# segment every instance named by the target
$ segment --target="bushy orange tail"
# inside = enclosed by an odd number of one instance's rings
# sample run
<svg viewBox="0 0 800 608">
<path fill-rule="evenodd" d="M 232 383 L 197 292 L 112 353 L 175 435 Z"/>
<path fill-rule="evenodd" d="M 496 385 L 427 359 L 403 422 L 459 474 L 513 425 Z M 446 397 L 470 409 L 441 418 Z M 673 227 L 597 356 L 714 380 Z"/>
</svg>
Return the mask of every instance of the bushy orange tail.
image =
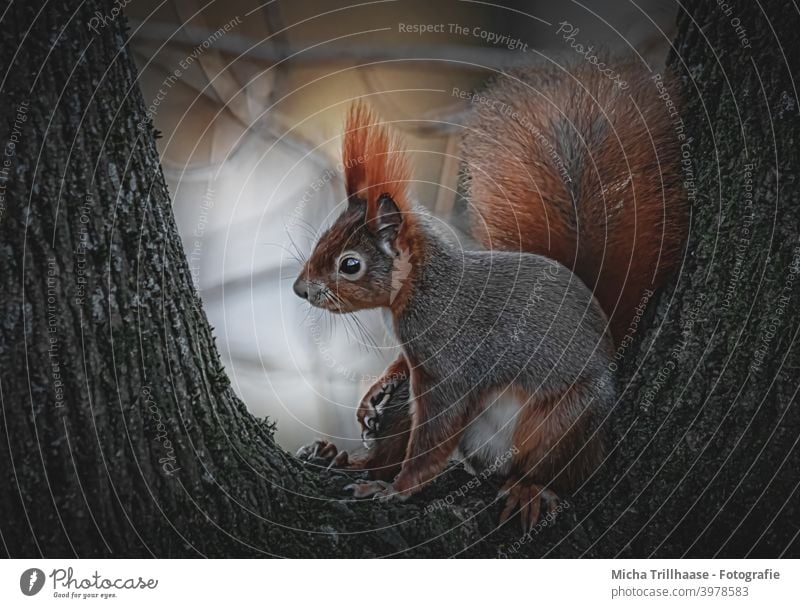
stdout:
<svg viewBox="0 0 800 608">
<path fill-rule="evenodd" d="M 622 81 L 611 80 L 592 64 L 585 62 L 573 66 L 528 68 L 500 76 L 482 96 L 473 96 L 474 113 L 463 138 L 462 155 L 466 165 L 466 181 L 474 236 L 488 248 L 522 250 L 550 257 L 572 269 L 591 288 L 611 320 L 612 333 L 618 342 L 628 330 L 636 309 L 679 263 L 687 227 L 687 204 L 680 178 L 678 130 L 670 115 L 671 106 L 662 98 L 664 82 L 634 64 L 621 67 Z"/>
</svg>

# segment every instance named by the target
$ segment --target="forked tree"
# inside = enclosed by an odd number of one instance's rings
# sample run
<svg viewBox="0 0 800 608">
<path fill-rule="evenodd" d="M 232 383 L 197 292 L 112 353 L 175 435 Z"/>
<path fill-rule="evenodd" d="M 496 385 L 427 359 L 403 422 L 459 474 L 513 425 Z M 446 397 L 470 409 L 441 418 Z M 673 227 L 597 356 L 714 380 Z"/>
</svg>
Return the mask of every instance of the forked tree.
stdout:
<svg viewBox="0 0 800 608">
<path fill-rule="evenodd" d="M 499 508 L 489 483 L 459 493 L 470 476 L 456 469 L 406 504 L 353 502 L 341 490 L 346 477 L 304 466 L 275 443 L 270 423 L 253 417 L 234 393 L 217 354 L 212 333 L 193 286 L 127 43 L 129 39 L 121 16 L 94 32 L 86 26 L 93 14 L 110 10 L 102 1 L 47 3 L 14 2 L 3 10 L 0 143 L 0 371 L 0 530 L 3 552 L 11 556 L 451 556 L 712 556 L 798 554 L 798 389 L 800 309 L 799 103 L 794 75 L 800 74 L 799 16 L 782 2 L 733 2 L 730 16 L 713 3 L 691 0 L 684 4 L 670 62 L 686 84 L 679 119 L 685 137 L 683 173 L 691 203 L 691 232 L 680 274 L 656 296 L 632 343 L 619 352 L 621 398 L 607 429 L 609 453 L 603 468 L 567 504 L 556 521 L 521 539 L 515 526 L 496 527 Z M 454 497 L 444 508 L 436 499 Z"/>
</svg>

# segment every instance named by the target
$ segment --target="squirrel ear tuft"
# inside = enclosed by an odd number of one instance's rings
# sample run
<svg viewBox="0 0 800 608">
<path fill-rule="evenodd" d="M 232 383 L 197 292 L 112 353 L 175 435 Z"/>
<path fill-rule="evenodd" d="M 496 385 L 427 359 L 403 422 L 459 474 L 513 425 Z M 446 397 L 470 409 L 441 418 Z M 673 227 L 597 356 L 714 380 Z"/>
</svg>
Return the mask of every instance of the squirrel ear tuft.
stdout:
<svg viewBox="0 0 800 608">
<path fill-rule="evenodd" d="M 395 241 L 400 230 L 403 220 L 402 213 L 393 199 L 387 194 L 382 194 L 378 197 L 376 212 L 370 223 L 370 227 L 377 240 L 378 247 L 386 254 L 392 256 L 396 255 Z"/>
<path fill-rule="evenodd" d="M 353 195 L 348 197 L 348 204 L 347 206 L 349 210 L 357 209 L 363 213 L 366 213 L 367 203 L 366 199 Z"/>
<path fill-rule="evenodd" d="M 391 197 L 398 208 L 407 211 L 411 209 L 408 190 L 411 177 L 408 155 L 398 135 L 385 123 L 379 120 L 373 111 L 364 103 L 359 101 L 352 105 L 347 115 L 344 133 L 342 155 L 346 192 L 349 198 L 357 197 L 366 200 L 369 217 L 376 213 L 379 198 L 385 193 L 391 193 Z"/>
</svg>

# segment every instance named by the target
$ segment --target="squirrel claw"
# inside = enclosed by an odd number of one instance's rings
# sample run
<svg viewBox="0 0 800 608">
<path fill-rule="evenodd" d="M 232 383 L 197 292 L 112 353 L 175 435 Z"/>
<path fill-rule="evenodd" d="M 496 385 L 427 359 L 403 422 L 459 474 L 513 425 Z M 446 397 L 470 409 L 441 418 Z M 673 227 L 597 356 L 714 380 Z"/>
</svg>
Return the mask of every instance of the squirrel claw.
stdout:
<svg viewBox="0 0 800 608">
<path fill-rule="evenodd" d="M 330 462 L 326 468 L 326 470 L 330 470 L 336 468 L 345 468 L 350 464 L 348 452 L 346 451 L 340 451 L 336 455 Z"/>
<path fill-rule="evenodd" d="M 346 485 L 344 489 L 346 491 L 352 491 L 354 498 L 370 498 L 374 497 L 378 494 L 391 488 L 391 484 L 387 482 L 379 480 L 372 480 L 368 481 L 362 481 Z"/>
<path fill-rule="evenodd" d="M 303 445 L 296 451 L 295 456 L 299 459 L 308 461 L 322 458 L 326 459 L 333 456 L 338 451 L 333 443 L 319 438 L 309 444 Z"/>
<path fill-rule="evenodd" d="M 387 382 L 374 389 L 369 391 L 363 398 L 359 406 L 357 414 L 357 418 L 362 428 L 362 441 L 367 448 L 370 443 L 380 431 L 382 411 L 388 402 L 389 403 L 397 387 L 394 382 Z"/>
<path fill-rule="evenodd" d="M 538 484 L 524 484 L 518 481 L 514 482 L 509 481 L 501 488 L 498 498 L 504 495 L 507 496 L 506 503 L 500 517 L 501 525 L 510 519 L 512 515 L 519 512 L 523 534 L 530 533 L 539 520 L 542 502 L 548 514 L 554 514 L 559 500 L 558 496 L 553 492 Z"/>
<path fill-rule="evenodd" d="M 396 491 L 391 483 L 379 480 L 371 480 L 369 481 L 363 481 L 347 485 L 344 489 L 346 491 L 352 491 L 354 498 L 370 498 L 384 502 L 397 498 L 405 498 Z"/>
<path fill-rule="evenodd" d="M 377 431 L 374 431 L 368 428 L 363 428 L 361 434 L 362 444 L 366 449 L 370 449 L 377 437 Z"/>
<path fill-rule="evenodd" d="M 335 444 L 323 439 L 317 439 L 313 442 L 303 446 L 297 450 L 296 455 L 298 459 L 317 464 L 326 465 L 326 469 L 347 467 L 350 463 L 349 456 L 346 451 L 339 451 Z"/>
</svg>

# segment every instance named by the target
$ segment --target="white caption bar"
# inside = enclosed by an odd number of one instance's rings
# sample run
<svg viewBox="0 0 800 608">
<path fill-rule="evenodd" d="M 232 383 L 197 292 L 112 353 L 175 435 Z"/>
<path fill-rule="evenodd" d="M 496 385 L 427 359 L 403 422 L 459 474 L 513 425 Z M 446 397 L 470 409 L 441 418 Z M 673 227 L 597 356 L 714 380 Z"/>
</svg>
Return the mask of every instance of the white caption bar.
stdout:
<svg viewBox="0 0 800 608">
<path fill-rule="evenodd" d="M 443 560 L 423 562 L 419 560 L 340 561 L 236 560 L 29 560 L 0 561 L 0 606 L 84 605 L 135 606 L 152 605 L 201 606 L 222 603 L 226 605 L 307 606 L 322 600 L 325 608 L 386 606 L 407 608 L 410 602 L 426 606 L 547 605 L 584 602 L 593 606 L 638 606 L 650 601 L 658 605 L 691 606 L 735 605 L 740 606 L 798 606 L 800 562 L 796 560 L 561 560 L 538 561 L 504 560 Z"/>
</svg>

